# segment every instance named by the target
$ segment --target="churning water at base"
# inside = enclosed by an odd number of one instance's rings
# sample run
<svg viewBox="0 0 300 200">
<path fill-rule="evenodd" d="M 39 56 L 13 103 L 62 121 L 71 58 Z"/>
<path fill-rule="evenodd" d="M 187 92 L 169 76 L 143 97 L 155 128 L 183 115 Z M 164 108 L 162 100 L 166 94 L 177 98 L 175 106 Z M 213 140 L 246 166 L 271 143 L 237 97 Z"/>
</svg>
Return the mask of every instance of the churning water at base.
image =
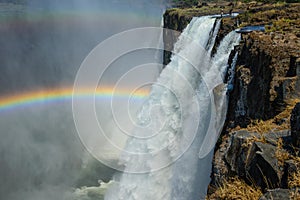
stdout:
<svg viewBox="0 0 300 200">
<path fill-rule="evenodd" d="M 226 36 L 218 48 L 217 52 L 212 59 L 210 55 L 220 24 L 218 19 L 207 17 L 194 18 L 181 35 L 175 45 L 171 61 L 162 72 L 157 82 L 153 85 L 149 98 L 139 112 L 138 121 L 139 127 L 134 130 L 119 160 L 126 166 L 125 171 L 134 173 L 128 173 L 124 172 L 121 176 L 116 178 L 116 183 L 106 192 L 105 200 L 191 200 L 204 198 L 209 183 L 214 144 L 223 125 L 227 108 L 226 86 L 223 81 L 229 55 L 234 46 L 239 40 L 239 34 L 233 32 Z"/>
</svg>

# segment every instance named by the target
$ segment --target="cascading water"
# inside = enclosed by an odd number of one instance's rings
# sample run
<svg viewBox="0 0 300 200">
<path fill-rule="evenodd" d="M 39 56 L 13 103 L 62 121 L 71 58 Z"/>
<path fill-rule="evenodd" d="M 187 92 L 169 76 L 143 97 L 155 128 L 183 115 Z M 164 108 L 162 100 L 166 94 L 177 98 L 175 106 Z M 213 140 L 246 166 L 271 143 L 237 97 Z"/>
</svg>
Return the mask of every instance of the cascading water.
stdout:
<svg viewBox="0 0 300 200">
<path fill-rule="evenodd" d="M 232 63 L 228 71 L 228 81 L 227 79 L 228 86 L 228 90 L 231 91 L 232 91 L 234 87 L 233 83 L 234 85 L 235 69 L 235 68 L 238 56 L 238 52 L 237 51 L 232 61 Z"/>
<path fill-rule="evenodd" d="M 211 33 L 212 35 L 210 38 L 209 42 L 208 43 L 209 48 L 208 51 L 208 55 L 211 55 L 212 50 L 214 46 L 217 34 L 218 34 L 221 23 L 221 19 L 217 19 L 219 20 L 216 20 L 214 29 L 213 30 Z"/>
<path fill-rule="evenodd" d="M 213 149 L 215 141 L 222 127 L 227 107 L 226 87 L 223 83 L 223 74 L 226 68 L 229 55 L 234 46 L 239 40 L 239 35 L 233 32 L 226 36 L 219 46 L 216 55 L 211 59 L 210 55 L 220 24 L 220 20 L 207 16 L 198 18 L 194 18 L 183 32 L 175 46 L 171 62 L 165 67 L 156 83 L 152 87 L 150 96 L 139 113 L 138 118 L 139 127 L 134 130 L 131 137 L 128 141 L 120 160 L 125 166 L 125 171 L 112 187 L 106 192 L 105 200 L 178 200 L 186 200 L 201 199 L 205 197 L 210 175 Z M 201 158 L 199 160 L 199 148 Z M 213 138 L 209 139 L 211 134 Z"/>
<path fill-rule="evenodd" d="M 212 59 L 213 67 L 211 67 L 209 71 L 205 74 L 206 78 L 207 85 L 214 85 L 214 89 L 212 96 L 213 101 L 215 110 L 212 113 L 212 118 L 214 119 L 214 123 L 211 123 L 209 127 L 209 134 L 206 135 L 201 146 L 199 154 L 199 158 L 203 158 L 208 154 L 210 149 L 214 148 L 214 146 L 218 138 L 224 123 L 227 111 L 227 97 L 226 93 L 228 88 L 224 89 L 225 84 L 224 86 L 223 81 L 215 81 L 217 77 L 220 76 L 222 80 L 226 79 L 225 78 L 226 72 L 229 67 L 227 63 L 228 63 L 229 56 L 235 45 L 237 45 L 240 40 L 240 34 L 233 31 L 226 35 L 221 42 L 216 53 Z M 233 60 L 231 68 L 235 68 L 236 61 L 235 63 Z"/>
</svg>

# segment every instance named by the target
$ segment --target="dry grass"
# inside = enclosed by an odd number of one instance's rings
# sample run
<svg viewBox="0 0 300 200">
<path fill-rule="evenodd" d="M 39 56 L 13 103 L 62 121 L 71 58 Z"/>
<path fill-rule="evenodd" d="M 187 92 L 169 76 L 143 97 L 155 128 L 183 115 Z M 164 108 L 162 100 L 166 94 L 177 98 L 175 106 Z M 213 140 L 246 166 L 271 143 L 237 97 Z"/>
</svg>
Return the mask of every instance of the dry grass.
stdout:
<svg viewBox="0 0 300 200">
<path fill-rule="evenodd" d="M 298 168 L 297 171 L 290 176 L 288 178 L 288 186 L 290 189 L 294 189 L 296 190 L 291 193 L 290 199 L 295 200 L 299 200 L 300 198 L 300 171 Z M 293 157 L 293 158 L 296 162 L 297 163 L 297 167 L 299 167 L 300 165 L 300 157 Z"/>
<path fill-rule="evenodd" d="M 296 171 L 298 172 L 292 174 L 289 178 L 288 183 L 289 188 L 300 188 L 300 171 Z"/>
<path fill-rule="evenodd" d="M 293 200 L 299 200 L 300 198 L 300 190 L 299 189 L 295 189 L 297 190 L 291 192 L 290 199 Z"/>
<path fill-rule="evenodd" d="M 190 8 L 173 8 L 168 10 L 168 11 L 170 14 L 171 15 L 176 15 L 176 13 L 179 17 L 183 16 L 186 17 L 190 17 L 190 18 L 195 16 L 206 15 L 214 13 L 220 13 L 222 9 L 214 7 L 210 7 L 206 6 L 207 7 L 197 8 L 194 7 Z"/>
<path fill-rule="evenodd" d="M 262 121 L 264 120 L 252 120 L 250 124 L 245 128 L 241 128 L 251 132 L 256 132 L 261 134 L 263 140 L 263 135 L 266 133 L 283 130 L 290 129 L 290 116 L 292 111 L 296 104 L 300 102 L 300 99 L 296 98 L 295 99 L 291 99 L 287 101 L 286 102 L 286 107 L 284 111 L 283 111 L 273 118 L 268 120 Z M 240 126 L 235 128 L 230 131 L 232 131 L 241 130 Z M 282 124 L 277 123 L 282 120 L 284 120 Z"/>
<path fill-rule="evenodd" d="M 296 156 L 290 156 L 291 159 L 294 160 L 295 163 L 297 168 L 297 171 L 290 176 L 288 178 L 288 187 L 291 188 L 300 188 L 300 168 L 299 170 L 300 164 L 300 157 Z M 297 155 L 300 152 L 296 152 Z M 300 200 L 300 197 L 299 198 Z"/>
<path fill-rule="evenodd" d="M 289 157 L 291 157 L 289 153 L 283 149 L 283 140 L 280 138 L 277 143 L 277 145 L 275 155 L 278 161 L 279 166 L 282 167 L 284 166 L 284 162 L 289 159 L 291 158 Z"/>
<path fill-rule="evenodd" d="M 300 20 L 292 19 L 288 19 L 282 18 L 275 21 L 274 21 L 272 25 L 268 26 L 266 26 L 266 32 L 276 32 L 276 31 L 280 32 L 291 31 L 295 25 L 300 24 Z"/>
<path fill-rule="evenodd" d="M 300 99 L 298 98 L 292 98 L 294 99 L 290 99 L 285 102 L 286 103 L 286 107 L 284 111 L 280 113 L 276 116 L 275 115 L 274 121 L 278 121 L 282 119 L 288 119 L 288 128 L 290 128 L 289 120 L 290 120 L 291 113 L 294 108 L 296 105 L 296 104 L 300 102 Z"/>
<path fill-rule="evenodd" d="M 259 188 L 255 187 L 252 187 L 246 184 L 244 181 L 237 178 L 232 178 L 231 180 L 227 181 L 224 182 L 222 186 L 217 189 L 213 194 L 206 198 L 210 200 L 216 199 L 223 200 L 255 200 L 259 199 L 262 195 L 262 193 Z"/>
<path fill-rule="evenodd" d="M 261 137 L 259 138 L 253 138 L 253 141 L 257 141 L 265 143 L 266 142 L 265 138 L 265 134 L 275 131 L 290 129 L 290 119 L 291 113 L 296 104 L 300 102 L 300 99 L 291 99 L 287 101 L 286 102 L 286 109 L 282 112 L 280 113 L 272 119 L 264 121 L 260 120 L 260 121 L 257 120 L 252 122 L 246 129 L 249 131 L 260 133 Z M 289 159 L 292 159 L 300 163 L 300 158 L 291 155 L 286 151 L 283 148 L 283 140 L 280 138 L 277 142 L 277 146 L 275 154 L 278 161 L 279 166 L 283 167 L 285 161 Z M 281 125 L 279 125 L 275 123 L 283 119 L 287 119 Z M 299 179 L 300 181 L 300 176 Z"/>
<path fill-rule="evenodd" d="M 266 27 L 267 28 L 267 32 L 274 31 L 282 31 L 290 29 L 290 27 L 296 24 L 297 26 L 299 23 L 299 21 L 297 21 L 299 18 L 299 12 L 298 12 L 300 4 L 292 4 L 294 5 L 283 3 L 282 1 L 282 3 L 259 5 L 258 6 L 258 7 L 248 5 L 248 9 L 244 12 L 240 14 L 239 18 L 240 18 L 244 25 L 265 25 L 269 23 L 273 25 L 271 25 Z"/>
<path fill-rule="evenodd" d="M 285 129 L 285 127 L 279 126 L 273 122 L 273 119 L 265 121 L 261 120 L 254 120 L 248 125 L 246 129 L 251 132 L 264 133 L 266 133 L 281 129 Z"/>
</svg>

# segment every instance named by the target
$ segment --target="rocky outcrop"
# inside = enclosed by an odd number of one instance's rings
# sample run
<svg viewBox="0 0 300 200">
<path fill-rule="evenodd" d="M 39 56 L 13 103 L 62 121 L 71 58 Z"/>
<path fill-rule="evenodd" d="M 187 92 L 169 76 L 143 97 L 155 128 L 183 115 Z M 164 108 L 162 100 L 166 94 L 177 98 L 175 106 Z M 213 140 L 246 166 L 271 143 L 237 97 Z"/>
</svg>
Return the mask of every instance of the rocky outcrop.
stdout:
<svg viewBox="0 0 300 200">
<path fill-rule="evenodd" d="M 223 132 L 215 151 L 212 170 L 212 181 L 209 193 L 213 193 L 215 188 L 222 186 L 228 180 L 233 177 L 244 180 L 248 185 L 254 185 L 266 193 L 260 199 L 289 199 L 298 191 L 289 187 L 290 177 L 299 172 L 300 160 L 295 153 L 294 147 L 300 148 L 300 105 L 295 106 L 290 120 L 291 104 L 287 102 L 293 99 L 300 99 L 300 12 L 300 4 L 261 4 L 253 2 L 248 4 L 237 4 L 234 9 L 242 13 L 237 19 L 227 18 L 222 19 L 221 27 L 217 37 L 216 45 L 211 53 L 215 52 L 216 47 L 224 36 L 239 25 L 243 26 L 250 25 L 265 25 L 267 32 L 242 33 L 242 40 L 230 55 L 230 59 L 238 52 L 238 56 L 233 89 L 229 94 L 229 104 L 227 116 Z M 220 13 L 220 7 L 209 5 L 201 8 L 179 9 L 170 9 L 164 16 L 165 28 L 174 29 L 181 32 L 194 16 Z M 179 35 L 171 35 L 165 32 L 165 47 L 171 50 Z M 263 128 L 247 129 L 256 121 L 263 121 Z M 171 54 L 165 52 L 164 65 L 169 62 Z M 294 185 L 299 186 L 297 181 Z"/>
<path fill-rule="evenodd" d="M 297 77 L 300 73 L 300 54 L 299 50 L 300 46 L 300 26 L 297 21 L 300 16 L 298 12 L 300 8 L 299 4 L 292 5 L 288 4 L 274 6 L 270 5 L 253 4 L 245 5 L 241 6 L 236 6 L 232 12 L 245 12 L 236 19 L 232 18 L 222 18 L 221 27 L 217 37 L 215 46 L 212 53 L 214 53 L 219 43 L 226 34 L 237 27 L 241 23 L 244 25 L 264 25 L 274 21 L 274 25 L 267 29 L 265 33 L 259 32 L 255 32 L 247 34 L 243 34 L 243 39 L 240 45 L 236 49 L 239 53 L 237 64 L 236 78 L 234 82 L 235 87 L 230 96 L 229 110 L 226 125 L 246 127 L 250 123 L 251 119 L 269 119 L 284 110 L 286 100 L 300 93 L 300 81 Z M 164 28 L 175 30 L 181 32 L 187 25 L 193 17 L 211 14 L 219 14 L 221 11 L 221 6 L 212 5 L 199 8 L 180 9 L 178 8 L 167 10 L 164 15 Z M 164 35 L 164 41 L 165 49 L 171 50 L 180 33 L 174 35 L 171 31 L 165 30 Z M 164 51 L 164 64 L 170 63 L 171 51 Z M 283 32 L 291 30 L 288 25 L 295 27 L 292 32 Z M 223 8 L 227 13 L 231 7 L 226 6 Z M 232 56 L 236 53 L 232 51 Z"/>
<path fill-rule="evenodd" d="M 285 5 L 273 8 L 269 10 L 261 9 L 250 9 L 240 16 L 240 19 L 244 25 L 257 25 L 273 23 L 265 32 L 254 32 L 242 35 L 243 39 L 238 48 L 235 49 L 239 52 L 236 70 L 237 69 L 234 89 L 230 95 L 230 100 L 227 121 L 230 126 L 238 126 L 245 127 L 254 119 L 265 120 L 270 119 L 285 109 L 286 105 L 286 100 L 299 96 L 300 90 L 300 83 L 299 79 L 300 73 L 300 26 L 299 19 L 300 15 L 298 11 L 300 8 L 299 4 L 290 5 L 285 3 Z"/>
<path fill-rule="evenodd" d="M 267 188 L 275 188 L 280 187 L 282 175 L 278 162 L 278 160 L 276 157 L 276 147 L 272 145 L 260 142 L 254 142 L 254 143 L 250 152 L 249 158 L 246 168 L 247 173 L 250 178 L 246 177 L 247 181 L 249 178 L 250 183 L 253 182 L 263 190 Z"/>
<path fill-rule="evenodd" d="M 164 21 L 164 28 L 165 28 L 163 33 L 164 43 L 164 49 L 163 64 L 166 65 L 170 62 L 170 60 L 172 53 L 171 51 L 178 38 L 180 34 L 183 30 L 189 23 L 191 20 L 193 16 L 191 15 L 182 15 L 176 10 L 178 9 L 170 9 L 165 12 L 163 17 Z M 179 32 L 176 33 L 173 31 L 169 31 L 169 30 L 174 30 Z"/>
<path fill-rule="evenodd" d="M 277 156 L 277 144 L 279 139 L 290 137 L 290 132 L 288 131 L 269 133 L 267 137 L 257 133 L 243 130 L 232 133 L 231 135 L 227 140 L 223 142 L 222 147 L 216 151 L 215 158 L 218 162 L 214 162 L 212 178 L 213 182 L 216 186 L 221 183 L 229 177 L 237 176 L 245 180 L 250 184 L 254 184 L 262 189 L 271 188 L 276 188 L 282 186 L 283 174 L 283 167 L 279 165 L 279 162 Z"/>
<path fill-rule="evenodd" d="M 235 87 L 230 96 L 229 110 L 227 119 L 231 125 L 245 127 L 249 124 L 251 119 L 259 119 L 266 120 L 272 118 L 285 109 L 285 101 L 298 95 L 299 91 L 298 85 L 299 83 L 296 71 L 298 64 L 296 61 L 295 56 L 289 56 L 296 53 L 299 58 L 300 54 L 298 50 L 300 46 L 296 45 L 293 49 L 274 46 L 270 35 L 264 33 L 254 32 L 243 36 L 243 40 L 238 48 L 239 54 L 237 65 L 236 78 L 234 83 Z"/>
<path fill-rule="evenodd" d="M 245 127 L 250 121 L 250 119 L 265 119 L 269 117 L 269 115 L 275 115 L 271 112 L 273 112 L 272 104 L 269 99 L 270 99 L 270 85 L 272 78 L 272 73 L 269 67 L 271 61 L 271 57 L 257 47 L 255 47 L 255 41 L 249 35 L 245 35 L 239 49 L 240 51 L 237 63 L 237 68 L 236 78 L 234 82 L 235 87 L 234 90 L 230 96 L 229 113 L 227 120 L 235 122 L 235 126 L 238 125 Z"/>
<path fill-rule="evenodd" d="M 276 200 L 287 200 L 296 195 L 295 192 L 296 191 L 285 189 L 279 189 L 281 188 L 277 189 L 271 190 L 264 194 L 259 200 L 271 200 L 269 199 Z"/>
</svg>

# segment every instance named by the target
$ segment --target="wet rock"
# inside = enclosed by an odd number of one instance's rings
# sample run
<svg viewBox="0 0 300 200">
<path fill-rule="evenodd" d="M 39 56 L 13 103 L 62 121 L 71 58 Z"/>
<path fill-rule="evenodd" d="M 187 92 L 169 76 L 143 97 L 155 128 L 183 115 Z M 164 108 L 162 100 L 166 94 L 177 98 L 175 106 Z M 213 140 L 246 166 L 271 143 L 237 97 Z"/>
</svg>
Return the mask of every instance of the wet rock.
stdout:
<svg viewBox="0 0 300 200">
<path fill-rule="evenodd" d="M 236 77 L 234 81 L 235 86 L 234 91 L 230 94 L 229 107 L 228 121 L 234 121 L 236 126 L 246 127 L 250 123 L 250 119 L 267 119 L 274 115 L 276 110 L 274 108 L 275 104 L 270 101 L 271 96 L 270 92 L 272 79 L 272 67 L 271 69 L 272 58 L 269 54 L 258 46 L 258 42 L 262 36 L 258 33 L 252 33 L 249 35 L 243 35 L 243 40 L 240 44 L 240 51 L 238 57 L 236 71 Z M 251 37 L 255 35 L 258 38 Z"/>
<path fill-rule="evenodd" d="M 180 34 L 183 30 L 190 22 L 192 18 L 192 16 L 184 15 L 182 15 L 174 9 L 170 9 L 165 12 L 163 17 L 164 23 L 164 28 L 165 28 L 163 32 L 164 48 L 163 64 L 166 65 L 170 62 L 171 57 L 174 44 L 175 44 Z M 173 31 L 169 31 L 172 30 L 178 31 L 177 33 Z"/>
<path fill-rule="evenodd" d="M 230 177 L 230 171 L 227 164 L 224 159 L 224 154 L 225 156 L 228 147 L 228 143 L 224 143 L 220 145 L 219 149 L 215 152 L 212 169 L 211 180 L 211 184 L 215 186 L 217 186 L 221 185 L 223 181 Z"/>
<path fill-rule="evenodd" d="M 275 190 L 271 190 L 264 194 L 259 200 L 286 200 L 290 199 L 291 193 L 291 191 L 287 189 L 273 189 Z"/>
<path fill-rule="evenodd" d="M 239 46 L 239 55 L 236 68 L 236 75 L 234 83 L 235 86 L 233 92 L 230 93 L 229 108 L 228 107 L 229 112 L 227 122 L 232 121 L 234 122 L 236 126 L 246 127 L 249 123 L 251 119 L 261 119 L 266 120 L 272 118 L 284 110 L 286 106 L 285 102 L 292 97 L 299 96 L 300 92 L 300 74 L 299 43 L 293 41 L 297 41 L 300 39 L 290 39 L 295 37 L 295 35 L 291 33 L 287 35 L 276 32 L 267 33 L 255 32 L 251 33 L 242 35 L 243 39 Z M 242 81 L 246 74 L 249 78 L 249 82 Z M 288 43 L 284 43 L 285 39 Z"/>
<path fill-rule="evenodd" d="M 291 115 L 291 121 L 290 119 L 291 125 L 291 133 L 293 145 L 298 148 L 300 148 L 300 103 L 298 103 L 294 108 Z"/>
<path fill-rule="evenodd" d="M 242 127 L 246 127 L 249 122 L 249 117 L 247 116 L 248 112 L 248 87 L 250 82 L 252 78 L 251 74 L 250 69 L 246 68 L 242 66 L 238 69 L 237 74 L 239 78 L 237 80 L 236 78 L 236 83 L 237 87 L 235 93 L 239 93 L 238 97 L 236 100 L 236 106 L 234 112 L 235 116 L 235 123 L 240 125 Z"/>
</svg>

